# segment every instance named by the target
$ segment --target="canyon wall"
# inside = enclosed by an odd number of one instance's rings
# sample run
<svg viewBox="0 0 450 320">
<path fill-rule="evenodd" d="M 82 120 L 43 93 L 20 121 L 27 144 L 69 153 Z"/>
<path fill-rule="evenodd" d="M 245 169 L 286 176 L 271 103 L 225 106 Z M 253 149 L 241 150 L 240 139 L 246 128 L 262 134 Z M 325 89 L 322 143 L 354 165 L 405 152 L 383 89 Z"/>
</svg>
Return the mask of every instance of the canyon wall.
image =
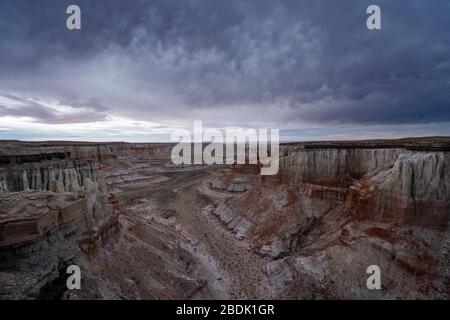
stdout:
<svg viewBox="0 0 450 320">
<path fill-rule="evenodd" d="M 210 189 L 228 196 L 215 202 L 215 208 L 211 210 L 237 238 L 250 243 L 254 251 L 273 260 L 264 266 L 273 298 L 301 299 L 361 299 L 436 298 L 445 299 L 450 296 L 450 151 L 450 144 L 444 140 L 437 143 L 419 139 L 406 141 L 300 143 L 281 145 L 280 150 L 280 169 L 278 175 L 261 177 L 248 166 L 235 166 L 233 172 L 210 181 Z M 366 270 L 369 265 L 378 265 L 382 272 L 382 290 L 368 290 L 366 286 L 367 275 Z M 242 179 L 247 183 L 242 188 Z"/>
<path fill-rule="evenodd" d="M 333 148 L 323 149 L 319 148 L 291 151 L 280 159 L 280 175 L 288 178 L 290 182 L 325 187 L 321 193 L 332 194 L 336 192 L 341 193 L 352 213 L 352 218 L 358 220 L 370 220 L 382 222 L 392 222 L 401 225 L 412 225 L 447 230 L 450 217 L 450 208 L 449 204 L 450 194 L 450 153 L 446 151 L 415 151 L 404 148 L 355 149 Z"/>
<path fill-rule="evenodd" d="M 1 149 L 0 180 L 0 264 L 0 298 L 8 299 L 51 298 L 61 298 L 66 289 L 65 284 L 67 266 L 71 264 L 81 264 L 80 260 L 99 242 L 111 234 L 111 230 L 117 229 L 117 211 L 114 207 L 114 197 L 108 194 L 104 177 L 100 170 L 101 160 L 105 159 L 105 148 L 48 147 L 34 146 L 21 148 L 15 144 Z"/>
<path fill-rule="evenodd" d="M 172 248 L 168 242 L 178 241 L 179 234 L 165 231 L 165 226 L 153 227 L 145 220 L 135 222 L 135 217 L 120 216 L 121 208 L 118 200 L 109 188 L 108 182 L 123 176 L 132 181 L 146 181 L 146 177 L 134 178 L 135 171 L 150 169 L 156 163 L 165 163 L 169 160 L 171 145 L 165 144 L 94 143 L 70 142 L 28 142 L 6 141 L 0 143 L 0 299 L 50 299 L 73 298 L 78 299 L 136 297 L 136 298 L 187 297 L 198 295 L 197 290 L 206 286 L 203 278 L 214 277 L 202 265 L 200 256 L 187 244 L 182 247 L 175 247 L 172 253 L 160 251 Z M 82 268 L 83 290 L 71 293 L 66 286 L 67 268 L 72 263 Z M 142 276 L 147 279 L 138 285 L 142 287 L 137 294 L 122 287 L 130 286 L 134 283 L 128 276 L 134 280 Z M 134 238 L 142 238 L 141 245 L 132 248 Z M 157 260 L 161 264 L 165 263 L 167 271 L 161 272 L 161 266 L 153 263 Z M 214 290 L 206 288 L 206 294 L 214 296 Z M 135 225 L 137 231 L 129 230 L 128 225 Z M 199 274 L 193 279 L 191 273 Z M 185 265 L 185 261 L 190 265 L 188 270 Z M 120 231 L 125 227 L 126 235 Z M 150 265 L 142 267 L 144 262 Z M 174 283 L 174 276 L 179 282 Z M 185 272 L 183 278 L 178 277 Z M 108 254 L 109 250 L 115 254 Z M 133 259 L 136 263 L 130 264 Z"/>
<path fill-rule="evenodd" d="M 449 258 L 450 246 L 449 226 L 450 218 L 450 152 L 441 146 L 435 149 L 405 147 L 373 148 L 347 148 L 338 145 L 333 147 L 313 146 L 306 149 L 294 150 L 290 148 L 281 159 L 280 170 L 283 182 L 294 187 L 298 200 L 296 204 L 297 214 L 292 223 L 295 227 L 278 233 L 260 249 L 262 253 L 279 258 L 265 266 L 274 296 L 288 298 L 358 298 L 367 299 L 420 298 L 448 298 L 450 294 Z M 366 268 L 374 263 L 382 269 L 383 290 L 369 290 L 365 289 Z"/>
</svg>

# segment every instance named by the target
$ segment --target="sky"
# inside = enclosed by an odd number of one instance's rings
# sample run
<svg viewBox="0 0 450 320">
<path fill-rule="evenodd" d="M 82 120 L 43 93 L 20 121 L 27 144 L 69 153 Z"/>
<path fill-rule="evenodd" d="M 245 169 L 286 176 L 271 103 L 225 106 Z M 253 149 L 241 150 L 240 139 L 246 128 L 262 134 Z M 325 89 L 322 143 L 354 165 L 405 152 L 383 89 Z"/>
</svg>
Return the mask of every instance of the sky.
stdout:
<svg viewBox="0 0 450 320">
<path fill-rule="evenodd" d="M 203 121 L 204 127 L 278 128 L 285 141 L 387 138 L 417 136 L 450 135 L 450 0 L 399 0 L 395 1 L 357 0 L 326 1 L 318 0 L 151 0 L 147 1 L 83 0 L 57 1 L 35 0 L 0 0 L 0 139 L 115 141 L 168 141 L 174 129 L 191 127 L 194 121 Z M 366 27 L 367 7 L 376 3 L 381 9 L 381 30 L 370 30 Z M 81 30 L 68 30 L 66 9 L 71 3 L 81 7 Z"/>
</svg>

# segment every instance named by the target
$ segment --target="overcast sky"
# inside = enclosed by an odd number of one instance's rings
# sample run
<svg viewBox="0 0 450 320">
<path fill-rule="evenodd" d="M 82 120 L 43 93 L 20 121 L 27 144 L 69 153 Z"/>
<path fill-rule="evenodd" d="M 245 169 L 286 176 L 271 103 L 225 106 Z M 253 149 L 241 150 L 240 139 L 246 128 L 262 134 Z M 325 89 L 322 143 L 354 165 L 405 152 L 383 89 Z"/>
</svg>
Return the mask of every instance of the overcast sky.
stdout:
<svg viewBox="0 0 450 320">
<path fill-rule="evenodd" d="M 389 1 L 342 0 L 338 1 L 302 0 L 283 1 L 269 0 L 179 0 L 117 1 L 107 0 L 35 1 L 0 0 L 0 139 L 40 140 L 45 139 L 154 141 L 169 139 L 172 128 L 189 127 L 195 119 L 203 121 L 205 126 L 222 128 L 230 126 L 280 128 L 284 140 L 350 139 L 437 135 L 450 135 L 450 0 L 425 1 L 421 0 Z M 70 31 L 66 29 L 66 9 L 71 3 L 81 6 L 82 30 Z M 371 4 L 378 4 L 382 11 L 382 29 L 373 31 L 366 28 L 366 8 Z"/>
</svg>

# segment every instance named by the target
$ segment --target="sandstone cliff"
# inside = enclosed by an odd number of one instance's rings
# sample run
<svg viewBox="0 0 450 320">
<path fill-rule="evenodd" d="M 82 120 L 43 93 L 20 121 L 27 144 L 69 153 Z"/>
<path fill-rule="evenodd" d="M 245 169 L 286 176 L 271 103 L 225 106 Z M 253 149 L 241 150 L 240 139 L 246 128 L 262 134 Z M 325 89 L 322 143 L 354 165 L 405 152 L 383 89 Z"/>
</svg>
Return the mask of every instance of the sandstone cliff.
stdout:
<svg viewBox="0 0 450 320">
<path fill-rule="evenodd" d="M 324 192 L 330 195 L 336 192 L 341 192 L 352 212 L 352 218 L 359 220 L 365 219 L 383 222 L 394 222 L 400 225 L 414 225 L 447 230 L 450 217 L 450 209 L 449 205 L 450 195 L 450 153 L 439 151 L 411 151 L 403 148 L 379 149 L 310 149 L 291 152 L 280 160 L 280 167 L 281 175 L 288 176 L 293 183 L 305 183 L 322 187 Z"/>
<path fill-rule="evenodd" d="M 14 299 L 61 297 L 65 290 L 65 268 L 72 263 L 77 263 L 89 249 L 85 244 L 90 239 L 96 240 L 100 233 L 104 234 L 105 226 L 112 228 L 117 220 L 117 213 L 113 206 L 113 200 L 108 195 L 105 180 L 100 170 L 98 161 L 73 157 L 90 158 L 92 153 L 85 154 L 83 150 L 74 153 L 75 146 L 70 151 L 52 148 L 20 147 L 15 144 L 1 149 L 0 182 L 0 259 L 2 263 L 0 267 L 1 298 Z"/>
</svg>

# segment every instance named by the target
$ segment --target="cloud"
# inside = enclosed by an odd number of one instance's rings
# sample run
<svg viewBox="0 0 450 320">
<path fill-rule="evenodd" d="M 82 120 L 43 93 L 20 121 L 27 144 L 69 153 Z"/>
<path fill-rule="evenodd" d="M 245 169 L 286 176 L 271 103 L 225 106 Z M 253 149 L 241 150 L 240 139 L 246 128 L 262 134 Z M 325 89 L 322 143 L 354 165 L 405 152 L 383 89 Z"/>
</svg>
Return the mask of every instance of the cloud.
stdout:
<svg viewBox="0 0 450 320">
<path fill-rule="evenodd" d="M 108 116 L 104 112 L 110 109 L 102 105 L 95 99 L 91 99 L 85 102 L 67 100 L 51 103 L 44 102 L 29 98 L 24 98 L 9 94 L 0 94 L 0 117 L 15 117 L 32 119 L 31 121 L 47 124 L 83 123 L 108 120 Z"/>
<path fill-rule="evenodd" d="M 235 124 L 287 128 L 307 126 L 380 125 L 443 123 L 450 121 L 450 39 L 448 14 L 450 2 L 443 0 L 426 3 L 420 0 L 386 1 L 347 0 L 338 2 L 297 0 L 285 1 L 260 0 L 256 1 L 235 0 L 225 1 L 193 0 L 189 1 L 161 0 L 125 2 L 121 1 L 76 1 L 82 11 L 82 31 L 68 31 L 65 27 L 65 9 L 73 1 L 20 1 L 4 0 L 0 6 L 0 87 L 3 92 L 18 97 L 34 97 L 23 101 L 19 108 L 4 104 L 0 105 L 0 116 L 26 116 L 43 123 L 97 122 L 116 117 L 156 122 L 201 120 L 219 126 Z M 382 30 L 370 31 L 365 26 L 367 5 L 377 3 L 382 8 Z M 42 101 L 57 101 L 50 106 Z"/>
</svg>

